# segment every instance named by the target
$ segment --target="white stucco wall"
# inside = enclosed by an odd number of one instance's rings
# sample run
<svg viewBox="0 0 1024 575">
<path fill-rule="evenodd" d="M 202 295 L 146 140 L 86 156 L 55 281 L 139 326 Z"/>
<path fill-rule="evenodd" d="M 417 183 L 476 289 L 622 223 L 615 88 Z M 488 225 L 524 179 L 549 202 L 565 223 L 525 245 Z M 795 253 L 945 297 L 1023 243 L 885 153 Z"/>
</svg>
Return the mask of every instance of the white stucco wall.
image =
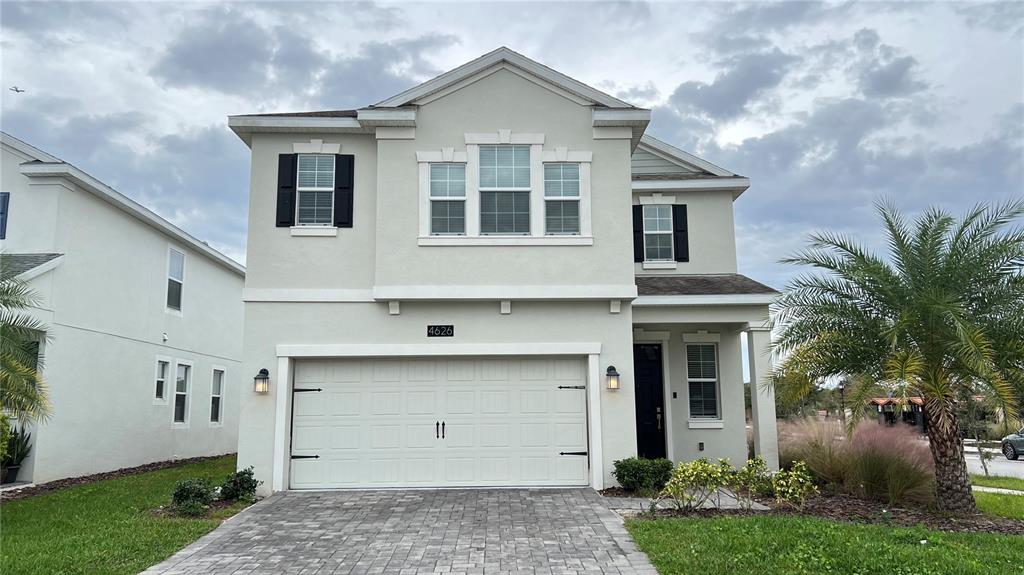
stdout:
<svg viewBox="0 0 1024 575">
<path fill-rule="evenodd" d="M 639 205 L 642 198 L 653 198 L 653 194 L 661 194 L 662 198 L 658 203 L 669 204 L 685 204 L 687 208 L 689 262 L 675 262 L 675 269 L 645 269 L 642 263 L 634 263 L 635 275 L 718 274 L 737 273 L 737 260 L 734 228 L 732 192 L 728 190 L 686 191 L 669 191 L 645 190 L 641 192 L 633 192 L 633 205 Z"/>
<path fill-rule="evenodd" d="M 3 190 L 12 192 L 7 239 L 1 248 L 8 253 L 56 252 L 65 254 L 57 267 L 31 280 L 43 301 L 35 314 L 49 325 L 43 376 L 49 385 L 53 416 L 34 430 L 34 446 L 27 477 L 39 482 L 100 472 L 162 460 L 233 452 L 236 446 L 239 403 L 243 277 L 64 179 L 29 178 L 17 172 L 17 164 L 26 160 L 5 146 L 3 153 Z M 173 395 L 173 361 L 193 361 L 190 425 L 172 427 L 172 401 L 154 405 L 156 357 L 172 360 L 166 394 Z M 182 313 L 166 311 L 167 257 L 170 246 L 186 254 Z M 226 370 L 222 425 L 211 426 L 209 420 L 212 370 L 215 365 Z"/>
</svg>

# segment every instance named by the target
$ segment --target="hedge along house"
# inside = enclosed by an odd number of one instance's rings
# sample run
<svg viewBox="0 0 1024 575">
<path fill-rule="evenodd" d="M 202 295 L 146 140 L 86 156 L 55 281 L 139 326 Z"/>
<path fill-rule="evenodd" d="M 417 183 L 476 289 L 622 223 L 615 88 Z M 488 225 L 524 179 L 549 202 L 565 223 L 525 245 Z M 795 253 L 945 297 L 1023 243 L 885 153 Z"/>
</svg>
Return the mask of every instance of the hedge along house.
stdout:
<svg viewBox="0 0 1024 575">
<path fill-rule="evenodd" d="M 750 181 L 644 134 L 651 114 L 503 47 L 400 94 L 360 110 L 231 116 L 228 124 L 252 151 L 243 369 L 254 376 L 253 389 L 243 396 L 238 466 L 254 466 L 265 490 L 393 487 L 610 485 L 613 460 L 635 455 L 683 460 L 707 455 L 741 463 L 747 457 L 741 339 L 748 339 L 750 375 L 755 382 L 769 373 L 768 305 L 775 291 L 737 273 L 732 207 Z M 774 397 L 762 390 L 752 396 L 756 450 L 775 466 L 777 459 Z"/>
</svg>

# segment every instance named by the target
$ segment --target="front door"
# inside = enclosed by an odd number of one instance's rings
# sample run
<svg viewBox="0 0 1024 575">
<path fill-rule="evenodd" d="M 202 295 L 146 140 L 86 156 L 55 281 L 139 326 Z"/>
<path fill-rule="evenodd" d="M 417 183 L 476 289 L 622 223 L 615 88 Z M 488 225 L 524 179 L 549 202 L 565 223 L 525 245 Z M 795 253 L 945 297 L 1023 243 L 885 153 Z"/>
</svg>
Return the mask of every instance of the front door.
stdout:
<svg viewBox="0 0 1024 575">
<path fill-rule="evenodd" d="M 636 376 L 636 416 L 638 457 L 651 459 L 666 457 L 663 368 L 662 357 L 662 349 L 660 344 L 634 344 L 634 372 Z"/>
</svg>

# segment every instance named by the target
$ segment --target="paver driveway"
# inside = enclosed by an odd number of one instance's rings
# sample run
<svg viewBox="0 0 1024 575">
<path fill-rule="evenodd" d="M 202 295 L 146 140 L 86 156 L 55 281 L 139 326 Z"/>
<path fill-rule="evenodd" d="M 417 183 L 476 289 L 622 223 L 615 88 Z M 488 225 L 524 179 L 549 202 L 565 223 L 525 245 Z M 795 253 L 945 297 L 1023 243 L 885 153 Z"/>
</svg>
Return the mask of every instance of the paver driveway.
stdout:
<svg viewBox="0 0 1024 575">
<path fill-rule="evenodd" d="M 498 573 L 656 575 L 656 571 L 632 542 L 620 518 L 605 505 L 604 499 L 591 489 L 470 490 L 289 492 L 277 494 L 250 508 L 164 562 L 147 570 L 145 574 L 307 574 L 446 573 L 483 574 Z"/>
</svg>

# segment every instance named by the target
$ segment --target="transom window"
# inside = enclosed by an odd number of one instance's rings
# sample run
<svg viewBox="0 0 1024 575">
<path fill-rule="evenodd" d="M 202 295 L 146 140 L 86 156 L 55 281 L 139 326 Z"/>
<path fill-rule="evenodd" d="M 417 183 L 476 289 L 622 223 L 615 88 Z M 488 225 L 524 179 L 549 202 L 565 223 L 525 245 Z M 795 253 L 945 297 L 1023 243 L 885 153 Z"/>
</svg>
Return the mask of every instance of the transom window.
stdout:
<svg viewBox="0 0 1024 575">
<path fill-rule="evenodd" d="M 689 405 L 691 418 L 719 418 L 718 396 L 717 345 L 708 343 L 706 344 L 686 344 Z"/>
<path fill-rule="evenodd" d="M 430 165 L 431 235 L 465 234 L 465 215 L 466 183 L 465 164 L 459 163 L 436 163 Z"/>
<path fill-rule="evenodd" d="M 188 394 L 190 389 L 191 377 L 191 366 L 184 364 L 177 364 L 176 369 L 175 395 L 174 399 L 173 420 L 176 423 L 183 423 L 187 422 L 188 416 Z"/>
<path fill-rule="evenodd" d="M 168 268 L 168 275 L 166 299 L 166 304 L 167 308 L 179 311 L 182 309 L 182 303 L 185 261 L 185 254 L 172 248 L 169 249 Z"/>
<path fill-rule="evenodd" d="M 220 423 L 222 419 L 222 413 L 223 407 L 222 403 L 224 376 L 224 371 L 220 369 L 214 369 L 212 377 L 211 400 L 211 406 L 210 419 L 211 423 Z"/>
<path fill-rule="evenodd" d="M 579 216 L 580 202 L 580 167 L 578 163 L 546 163 L 544 167 L 545 228 L 546 234 L 553 235 L 580 234 L 580 220 Z"/>
<path fill-rule="evenodd" d="M 333 210 L 335 179 L 335 155 L 299 155 L 298 159 L 297 182 L 297 192 L 298 198 L 296 220 L 297 225 L 314 225 L 321 226 L 333 224 Z"/>
<path fill-rule="evenodd" d="M 644 256 L 646 261 L 673 261 L 672 205 L 644 205 L 643 209 L 644 239 Z"/>
</svg>

